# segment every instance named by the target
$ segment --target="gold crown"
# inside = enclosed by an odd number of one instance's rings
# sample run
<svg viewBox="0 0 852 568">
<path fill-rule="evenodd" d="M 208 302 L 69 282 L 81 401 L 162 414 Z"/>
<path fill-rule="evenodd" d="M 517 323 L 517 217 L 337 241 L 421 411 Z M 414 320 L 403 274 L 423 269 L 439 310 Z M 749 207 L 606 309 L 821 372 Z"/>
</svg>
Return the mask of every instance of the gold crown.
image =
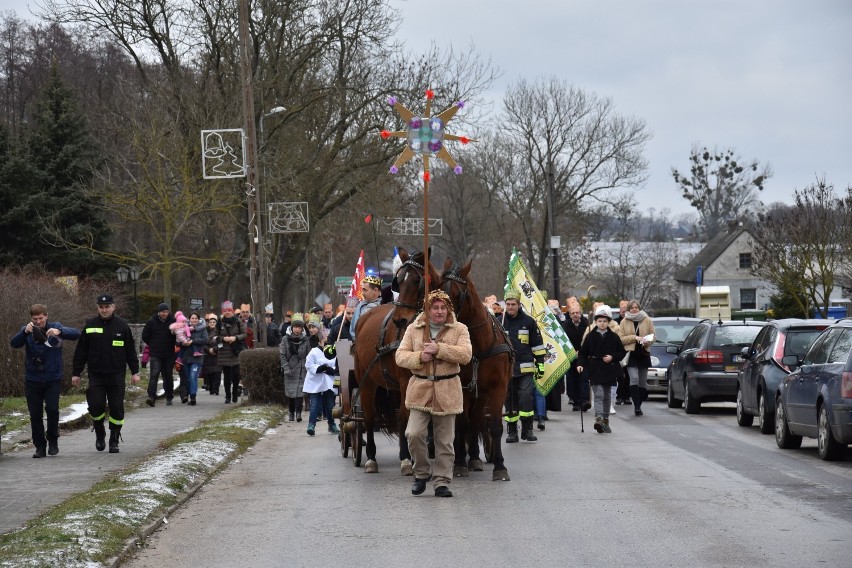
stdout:
<svg viewBox="0 0 852 568">
<path fill-rule="evenodd" d="M 369 275 L 370 276 L 365 276 L 362 280 L 362 284 L 371 284 L 378 287 L 381 287 L 383 283 L 381 277 Z"/>
</svg>

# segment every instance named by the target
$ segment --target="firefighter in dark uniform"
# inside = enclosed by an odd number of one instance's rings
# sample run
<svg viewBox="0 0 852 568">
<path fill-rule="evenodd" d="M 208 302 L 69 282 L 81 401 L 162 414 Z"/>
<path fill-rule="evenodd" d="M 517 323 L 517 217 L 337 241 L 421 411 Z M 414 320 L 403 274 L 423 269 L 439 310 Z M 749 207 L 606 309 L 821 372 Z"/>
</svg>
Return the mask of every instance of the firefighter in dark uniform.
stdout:
<svg viewBox="0 0 852 568">
<path fill-rule="evenodd" d="M 522 427 L 521 439 L 528 441 L 536 441 L 537 437 L 533 433 L 532 425 L 534 414 L 534 379 L 544 374 L 544 361 L 546 350 L 536 321 L 524 312 L 520 305 L 518 292 L 513 290 L 505 293 L 506 308 L 502 323 L 511 340 L 515 353 L 513 373 L 505 404 L 507 428 L 508 432 L 506 442 L 515 443 L 519 441 L 517 424 L 520 419 Z"/>
<path fill-rule="evenodd" d="M 88 386 L 86 393 L 89 413 L 93 421 L 97 451 L 103 451 L 106 445 L 104 423 L 108 400 L 110 437 L 109 442 L 109 453 L 118 453 L 120 433 L 124 420 L 125 368 L 131 371 L 133 384 L 139 383 L 139 363 L 131 330 L 126 321 L 114 315 L 115 305 L 111 295 L 105 294 L 97 298 L 98 316 L 86 321 L 75 351 L 73 361 L 72 384 L 78 387 L 83 369 L 88 365 Z"/>
</svg>

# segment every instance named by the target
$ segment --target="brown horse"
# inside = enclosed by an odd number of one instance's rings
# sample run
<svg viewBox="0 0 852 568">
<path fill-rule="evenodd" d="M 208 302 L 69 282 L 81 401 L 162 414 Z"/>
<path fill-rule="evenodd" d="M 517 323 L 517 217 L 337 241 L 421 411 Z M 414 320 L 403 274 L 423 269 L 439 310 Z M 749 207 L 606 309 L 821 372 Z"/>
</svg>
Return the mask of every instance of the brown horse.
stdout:
<svg viewBox="0 0 852 568">
<path fill-rule="evenodd" d="M 493 464 L 492 480 L 510 480 L 509 475 L 504 463 L 501 444 L 503 430 L 502 411 L 512 373 L 514 354 L 509 338 L 494 316 L 485 308 L 473 282 L 470 278 L 471 260 L 460 270 L 449 258 L 445 261 L 441 287 L 450 297 L 458 320 L 468 326 L 473 352 L 473 358 L 470 364 L 463 366 L 460 375 L 464 391 L 464 413 L 456 418 L 455 457 L 454 476 L 465 477 L 470 469 L 482 471 L 482 462 L 479 457 L 479 436 L 485 441 L 486 456 Z"/>
<path fill-rule="evenodd" d="M 395 274 L 395 288 L 399 293 L 398 299 L 391 304 L 385 304 L 371 310 L 359 318 L 356 331 L 355 354 L 355 376 L 358 386 L 366 437 L 366 456 L 365 471 L 369 473 L 378 472 L 374 432 L 376 425 L 389 434 L 398 434 L 399 444 L 400 469 L 403 475 L 413 475 L 411 458 L 404 433 L 409 414 L 403 403 L 412 371 L 396 366 L 395 353 L 408 326 L 423 307 L 426 277 L 430 277 L 430 288 L 438 285 L 439 277 L 431 262 L 424 268 L 422 251 L 410 257 L 403 248 L 399 252 L 402 265 Z"/>
</svg>

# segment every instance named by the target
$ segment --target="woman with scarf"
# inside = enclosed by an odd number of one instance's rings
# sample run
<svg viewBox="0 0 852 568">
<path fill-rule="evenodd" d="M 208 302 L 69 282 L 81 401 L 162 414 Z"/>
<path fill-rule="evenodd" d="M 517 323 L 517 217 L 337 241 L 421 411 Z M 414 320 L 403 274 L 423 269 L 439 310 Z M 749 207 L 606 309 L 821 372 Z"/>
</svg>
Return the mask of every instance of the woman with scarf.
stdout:
<svg viewBox="0 0 852 568">
<path fill-rule="evenodd" d="M 634 405 L 634 412 L 636 416 L 642 416 L 641 404 L 647 397 L 647 381 L 648 369 L 651 365 L 650 349 L 654 339 L 655 330 L 652 319 L 642 310 L 638 300 L 630 300 L 627 305 L 627 310 L 620 324 L 621 341 L 629 355 L 627 366 L 630 396 Z"/>
<path fill-rule="evenodd" d="M 225 403 L 238 403 L 241 394 L 239 353 L 245 348 L 246 330 L 240 318 L 236 316 L 232 301 L 224 301 L 222 305 L 222 318 L 217 324 L 213 343 L 218 349 L 217 361 L 223 370 L 225 393 Z"/>
<path fill-rule="evenodd" d="M 305 326 L 304 322 L 299 316 L 295 316 L 290 323 L 290 329 L 281 342 L 279 347 L 280 359 L 280 365 L 284 379 L 285 394 L 289 402 L 289 421 L 302 422 L 302 411 L 304 394 L 303 390 L 306 374 L 306 369 L 305 365 L 308 353 L 311 349 L 311 343 L 304 332 Z"/>
</svg>

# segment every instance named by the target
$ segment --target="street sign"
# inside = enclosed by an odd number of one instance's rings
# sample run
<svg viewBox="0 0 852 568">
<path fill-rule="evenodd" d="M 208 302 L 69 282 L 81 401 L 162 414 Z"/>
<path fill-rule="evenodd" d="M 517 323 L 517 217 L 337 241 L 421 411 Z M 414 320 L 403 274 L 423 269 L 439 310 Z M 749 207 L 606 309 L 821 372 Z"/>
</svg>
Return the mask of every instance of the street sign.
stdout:
<svg viewBox="0 0 852 568">
<path fill-rule="evenodd" d="M 204 306 L 204 302 L 203 298 L 190 298 L 189 305 L 189 311 L 198 311 L 202 310 Z"/>
<path fill-rule="evenodd" d="M 329 303 L 331 299 L 328 295 L 323 292 L 322 292 L 314 299 L 317 306 L 323 307 L 325 304 Z"/>
<path fill-rule="evenodd" d="M 352 286 L 351 285 L 353 278 L 353 276 L 339 276 L 335 278 L 335 286 L 339 288 Z"/>
<path fill-rule="evenodd" d="M 697 266 L 696 275 L 696 285 L 698 286 L 702 286 L 703 280 L 703 266 Z"/>
</svg>

